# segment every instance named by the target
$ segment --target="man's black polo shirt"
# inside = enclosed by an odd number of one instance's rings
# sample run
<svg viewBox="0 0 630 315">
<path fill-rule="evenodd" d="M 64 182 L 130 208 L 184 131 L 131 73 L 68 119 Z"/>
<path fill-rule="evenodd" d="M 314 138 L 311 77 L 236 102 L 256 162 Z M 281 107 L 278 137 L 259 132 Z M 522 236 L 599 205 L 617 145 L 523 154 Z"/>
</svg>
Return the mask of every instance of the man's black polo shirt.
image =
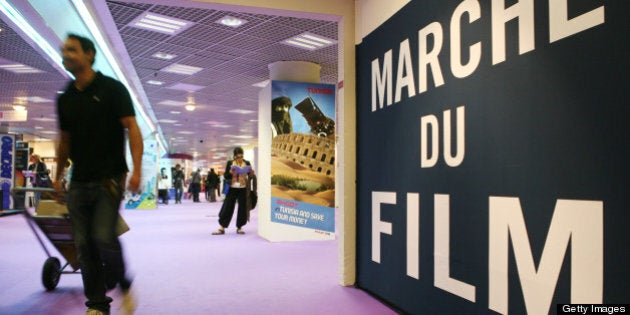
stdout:
<svg viewBox="0 0 630 315">
<path fill-rule="evenodd" d="M 71 81 L 65 92 L 58 98 L 57 109 L 60 130 L 70 133 L 69 156 L 73 163 L 72 181 L 92 181 L 123 174 L 128 172 L 125 154 L 125 135 L 124 128 L 120 122 L 121 117 L 136 116 L 129 93 L 123 84 L 114 79 L 97 72 L 95 77 L 88 87 L 83 91 L 78 90 Z"/>
</svg>

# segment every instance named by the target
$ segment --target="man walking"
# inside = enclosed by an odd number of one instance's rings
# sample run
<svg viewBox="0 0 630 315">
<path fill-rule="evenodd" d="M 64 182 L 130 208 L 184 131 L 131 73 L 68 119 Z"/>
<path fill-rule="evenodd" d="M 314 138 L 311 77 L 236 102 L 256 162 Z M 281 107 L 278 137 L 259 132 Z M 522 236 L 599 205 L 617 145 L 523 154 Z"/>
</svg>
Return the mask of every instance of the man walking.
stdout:
<svg viewBox="0 0 630 315">
<path fill-rule="evenodd" d="M 120 205 L 124 191 L 128 169 L 125 157 L 125 128 L 128 133 L 133 166 L 127 189 L 137 192 L 141 179 L 141 162 L 143 150 L 142 136 L 135 118 L 135 112 L 127 89 L 118 81 L 92 69 L 97 49 L 90 39 L 73 34 L 69 34 L 61 49 L 64 68 L 75 76 L 75 80 L 69 83 L 65 91 L 57 100 L 57 112 L 59 120 L 60 137 L 57 153 L 57 171 L 54 185 L 57 192 L 62 195 L 61 174 L 69 157 L 73 162 L 72 184 L 67 197 L 67 205 L 72 223 L 74 240 L 76 244 L 86 298 L 87 314 L 110 314 L 111 298 L 105 295 L 107 290 L 119 286 L 123 294 L 123 312 L 130 314 L 136 309 L 131 292 L 131 281 L 127 278 L 121 245 L 116 232 Z"/>
<path fill-rule="evenodd" d="M 185 177 L 180 164 L 176 164 L 175 170 L 174 170 L 172 175 L 173 179 L 173 183 L 172 183 L 175 190 L 175 203 L 181 203 L 182 196 L 183 192 L 183 187 L 185 179 Z"/>
</svg>

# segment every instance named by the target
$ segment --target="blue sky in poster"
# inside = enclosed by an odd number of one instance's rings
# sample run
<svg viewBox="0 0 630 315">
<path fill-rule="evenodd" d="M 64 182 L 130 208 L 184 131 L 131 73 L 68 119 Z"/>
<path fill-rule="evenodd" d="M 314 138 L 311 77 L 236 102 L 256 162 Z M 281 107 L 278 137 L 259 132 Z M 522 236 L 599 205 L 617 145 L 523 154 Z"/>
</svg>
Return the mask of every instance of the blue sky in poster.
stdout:
<svg viewBox="0 0 630 315">
<path fill-rule="evenodd" d="M 292 106 L 289 112 L 290 113 L 293 127 L 293 132 L 305 133 L 309 133 L 311 129 L 301 113 L 295 109 L 295 105 L 299 104 L 303 100 L 309 96 L 308 88 L 324 88 L 333 90 L 333 94 L 310 94 L 311 97 L 325 115 L 334 120 L 335 120 L 335 93 L 333 84 L 307 83 L 300 82 L 278 81 L 272 81 L 272 99 L 282 96 L 289 97 L 292 101 Z"/>
</svg>

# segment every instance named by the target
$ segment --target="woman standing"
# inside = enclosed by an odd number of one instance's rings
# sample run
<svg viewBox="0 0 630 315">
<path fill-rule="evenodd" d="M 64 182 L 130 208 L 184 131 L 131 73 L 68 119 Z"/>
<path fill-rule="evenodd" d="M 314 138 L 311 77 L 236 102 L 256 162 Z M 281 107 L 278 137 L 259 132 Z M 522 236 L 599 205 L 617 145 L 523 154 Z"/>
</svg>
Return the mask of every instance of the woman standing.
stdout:
<svg viewBox="0 0 630 315">
<path fill-rule="evenodd" d="M 230 186 L 219 215 L 219 220 L 220 228 L 211 234 L 216 235 L 221 235 L 225 234 L 225 228 L 228 227 L 234 213 L 235 206 L 238 201 L 238 207 L 236 225 L 238 234 L 246 234 L 241 228 L 247 223 L 248 217 L 248 212 L 246 198 L 246 187 L 249 176 L 254 176 L 254 171 L 251 167 L 251 163 L 243 158 L 244 153 L 242 148 L 236 147 L 233 151 L 234 156 L 233 160 L 228 161 L 224 174 L 226 185 L 228 182 Z"/>
</svg>

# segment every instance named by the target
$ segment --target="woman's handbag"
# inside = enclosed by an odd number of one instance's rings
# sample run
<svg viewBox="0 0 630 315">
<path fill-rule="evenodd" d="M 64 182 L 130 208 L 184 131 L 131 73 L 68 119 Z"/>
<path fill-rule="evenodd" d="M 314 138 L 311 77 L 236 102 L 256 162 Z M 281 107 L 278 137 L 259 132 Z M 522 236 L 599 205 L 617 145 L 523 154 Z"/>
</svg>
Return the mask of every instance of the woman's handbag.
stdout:
<svg viewBox="0 0 630 315">
<path fill-rule="evenodd" d="M 249 197 L 250 200 L 249 201 L 250 206 L 249 208 L 250 212 L 252 210 L 256 207 L 258 198 L 257 193 L 258 192 L 252 191 L 251 190 Z"/>
</svg>

